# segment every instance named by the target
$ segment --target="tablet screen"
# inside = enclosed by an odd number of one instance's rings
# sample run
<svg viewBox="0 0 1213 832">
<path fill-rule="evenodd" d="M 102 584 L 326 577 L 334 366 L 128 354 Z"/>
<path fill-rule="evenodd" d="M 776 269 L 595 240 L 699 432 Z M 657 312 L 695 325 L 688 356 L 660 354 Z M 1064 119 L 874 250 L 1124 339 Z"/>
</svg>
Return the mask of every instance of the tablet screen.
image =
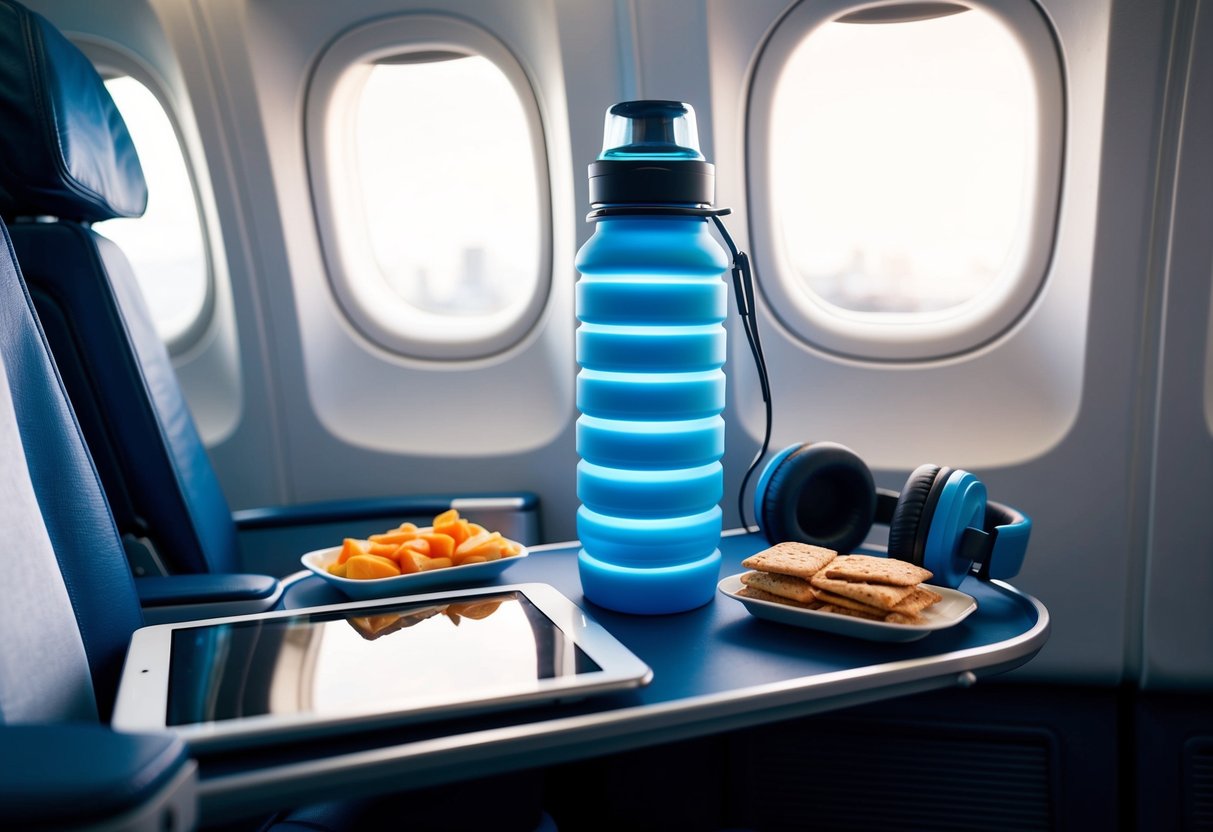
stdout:
<svg viewBox="0 0 1213 832">
<path fill-rule="evenodd" d="M 370 616 L 363 611 L 336 611 L 180 628 L 172 632 L 166 724 L 177 726 L 272 714 L 342 715 L 389 707 L 400 709 L 514 693 L 534 688 L 537 680 L 595 672 L 602 669 L 522 593 L 514 592 L 376 607 Z"/>
</svg>

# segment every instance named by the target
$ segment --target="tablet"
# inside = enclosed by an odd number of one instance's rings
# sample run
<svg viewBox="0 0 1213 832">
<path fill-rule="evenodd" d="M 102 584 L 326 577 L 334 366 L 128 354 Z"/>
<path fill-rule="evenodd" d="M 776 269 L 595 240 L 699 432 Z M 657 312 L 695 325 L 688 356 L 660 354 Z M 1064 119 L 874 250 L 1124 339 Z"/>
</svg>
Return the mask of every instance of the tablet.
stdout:
<svg viewBox="0 0 1213 832">
<path fill-rule="evenodd" d="M 221 618 L 143 627 L 134 633 L 123 669 L 112 725 L 120 731 L 173 730 L 197 749 L 284 742 L 330 732 L 397 724 L 583 696 L 646 685 L 653 675 L 645 664 L 556 589 L 544 584 L 518 584 Z"/>
</svg>

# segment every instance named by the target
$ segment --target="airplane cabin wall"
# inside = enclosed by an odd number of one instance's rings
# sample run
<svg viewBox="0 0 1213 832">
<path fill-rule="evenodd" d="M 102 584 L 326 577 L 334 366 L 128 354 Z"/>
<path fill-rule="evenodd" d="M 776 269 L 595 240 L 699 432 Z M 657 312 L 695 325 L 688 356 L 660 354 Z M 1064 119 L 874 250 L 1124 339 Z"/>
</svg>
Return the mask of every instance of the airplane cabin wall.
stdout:
<svg viewBox="0 0 1213 832">
<path fill-rule="evenodd" d="M 245 186 L 247 232 L 255 239 L 259 301 L 271 372 L 267 380 L 284 474 L 284 494 L 258 496 L 261 503 L 277 498 L 291 502 L 400 493 L 469 492 L 528 489 L 540 492 L 571 490 L 573 461 L 558 466 L 535 463 L 534 452 L 571 445 L 571 330 L 560 323 L 571 314 L 571 267 L 555 267 L 549 301 L 535 333 L 505 357 L 457 365 L 404 360 L 368 343 L 345 321 L 326 281 L 324 261 L 313 214 L 303 136 L 310 74 L 335 34 L 384 16 L 430 9 L 422 3 L 298 4 L 228 2 L 200 4 L 195 13 L 198 26 L 207 32 L 207 61 L 222 70 L 227 111 L 219 114 Z M 536 86 L 553 173 L 553 262 L 571 263 L 567 138 L 550 8 L 537 4 L 527 12 L 502 6 L 477 14 L 476 3 L 448 4 L 445 12 L 474 20 L 510 46 Z M 238 476 L 239 464 L 219 462 L 221 475 Z M 568 472 L 557 488 L 547 477 L 551 471 Z M 353 406 L 341 411 L 341 397 Z"/>
<path fill-rule="evenodd" d="M 1015 584 L 1043 600 L 1054 619 L 1050 643 L 1015 677 L 1026 680 L 1181 688 L 1213 685 L 1213 637 L 1209 636 L 1210 532 L 1202 510 L 1213 495 L 1213 338 L 1210 333 L 1209 151 L 1210 33 L 1207 4 L 1197 0 L 1156 3 L 1143 0 L 1027 0 L 1019 5 L 1051 30 L 1065 83 L 1063 166 L 1055 239 L 1043 288 L 1015 324 L 982 347 L 947 359 L 893 364 L 842 358 L 807 345 L 778 321 L 760 294 L 759 310 L 774 380 L 775 448 L 798 441 L 841 440 L 867 459 L 882 486 L 898 487 L 915 464 L 930 461 L 974 470 L 995 498 L 1024 509 L 1035 521 L 1027 562 Z M 119 42 L 155 66 L 196 128 L 195 169 L 208 172 L 240 363 L 232 369 L 239 420 L 209 447 L 232 506 L 433 491 L 535 490 L 541 497 L 546 539 L 574 538 L 573 255 L 588 235 L 586 165 L 599 151 L 604 107 L 631 97 L 676 98 L 695 104 L 705 154 L 718 168 L 718 204 L 734 208 L 729 230 L 743 247 L 752 247 L 756 184 L 748 179 L 746 143 L 753 79 L 768 35 L 793 5 L 785 0 L 457 1 L 442 7 L 492 33 L 515 55 L 536 91 L 552 178 L 552 292 L 535 332 L 503 359 L 468 363 L 455 372 L 394 356 L 362 339 L 343 318 L 328 286 L 311 197 L 304 135 L 309 77 L 335 36 L 379 17 L 434 9 L 414 0 L 336 4 L 314 0 L 122 0 L 122 14 L 81 1 L 33 0 L 29 4 L 69 31 Z M 730 320 L 725 523 L 736 524 L 735 497 L 742 472 L 762 437 L 756 386 L 741 332 Z M 324 372 L 347 372 L 346 392 L 365 386 L 390 415 L 338 424 L 317 390 L 317 362 L 337 354 Z M 416 406 L 407 390 L 452 391 L 472 379 L 501 394 L 482 407 L 462 406 L 452 413 Z M 187 393 L 197 414 L 216 393 L 191 366 L 198 354 L 179 359 Z M 757 281 L 764 281 L 764 252 L 755 251 Z M 485 446 L 501 433 L 509 446 L 495 452 Z"/>
<path fill-rule="evenodd" d="M 1213 595 L 1213 525 L 1209 522 L 1208 507 L 1213 488 L 1213 296 L 1213 238 L 1209 233 L 1209 220 L 1213 215 L 1213 112 L 1207 103 L 1213 99 L 1213 10 L 1207 2 L 1183 3 L 1175 16 L 1172 75 L 1167 101 L 1169 112 L 1162 147 L 1157 206 L 1157 242 L 1152 255 L 1152 267 L 1159 277 L 1159 317 L 1152 332 L 1154 362 L 1150 367 L 1149 432 L 1143 438 L 1144 452 L 1152 460 L 1148 512 L 1148 536 L 1140 576 L 1144 599 L 1139 679 L 1143 688 L 1154 690 L 1208 689 L 1213 683 L 1213 631 L 1209 619 L 1209 602 Z"/>
</svg>

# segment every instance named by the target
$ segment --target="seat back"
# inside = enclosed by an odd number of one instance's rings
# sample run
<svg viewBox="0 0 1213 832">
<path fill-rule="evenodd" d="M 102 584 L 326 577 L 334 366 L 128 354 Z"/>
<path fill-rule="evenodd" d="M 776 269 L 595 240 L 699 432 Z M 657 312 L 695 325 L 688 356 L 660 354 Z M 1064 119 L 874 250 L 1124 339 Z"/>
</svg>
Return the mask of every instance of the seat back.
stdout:
<svg viewBox="0 0 1213 832">
<path fill-rule="evenodd" d="M 97 716 L 87 657 L 64 581 L 59 571 L 29 474 L 4 364 L 0 361 L 0 488 L 0 525 L 12 547 L 5 580 L 0 583 L 0 724 L 15 724 L 95 720 Z"/>
<path fill-rule="evenodd" d="M 239 551 L 232 515 L 181 392 L 166 349 L 158 335 L 126 257 L 116 245 L 92 231 L 88 224 L 109 218 L 140 216 L 146 206 L 147 186 L 130 135 L 99 75 L 85 56 L 41 16 L 10 0 L 0 0 L 0 163 L 0 213 L 9 223 L 16 255 L 95 462 L 135 572 L 239 572 Z"/>
<path fill-rule="evenodd" d="M 140 608 L 121 543 L 96 472 L 39 327 L 31 300 L 24 288 L 6 229 L 0 222 L 0 526 L 5 535 L 4 579 L 0 581 L 0 723 L 108 720 L 130 634 L 143 623 Z"/>
</svg>

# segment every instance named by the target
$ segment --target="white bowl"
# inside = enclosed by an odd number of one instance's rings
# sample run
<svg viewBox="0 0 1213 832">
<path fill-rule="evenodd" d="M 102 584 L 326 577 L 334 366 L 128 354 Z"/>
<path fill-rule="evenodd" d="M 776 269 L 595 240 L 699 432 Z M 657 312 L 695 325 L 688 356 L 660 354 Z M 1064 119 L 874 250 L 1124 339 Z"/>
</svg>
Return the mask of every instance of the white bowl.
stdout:
<svg viewBox="0 0 1213 832">
<path fill-rule="evenodd" d="M 485 562 L 459 565 L 390 577 L 371 579 L 351 579 L 337 576 L 328 572 L 326 567 L 337 559 L 342 547 L 336 546 L 310 552 L 301 557 L 303 566 L 333 585 L 349 597 L 357 600 L 405 595 L 432 588 L 457 586 L 491 580 L 515 562 L 528 556 L 527 549 L 514 541 L 509 542 L 520 548 L 518 554 Z"/>
</svg>

